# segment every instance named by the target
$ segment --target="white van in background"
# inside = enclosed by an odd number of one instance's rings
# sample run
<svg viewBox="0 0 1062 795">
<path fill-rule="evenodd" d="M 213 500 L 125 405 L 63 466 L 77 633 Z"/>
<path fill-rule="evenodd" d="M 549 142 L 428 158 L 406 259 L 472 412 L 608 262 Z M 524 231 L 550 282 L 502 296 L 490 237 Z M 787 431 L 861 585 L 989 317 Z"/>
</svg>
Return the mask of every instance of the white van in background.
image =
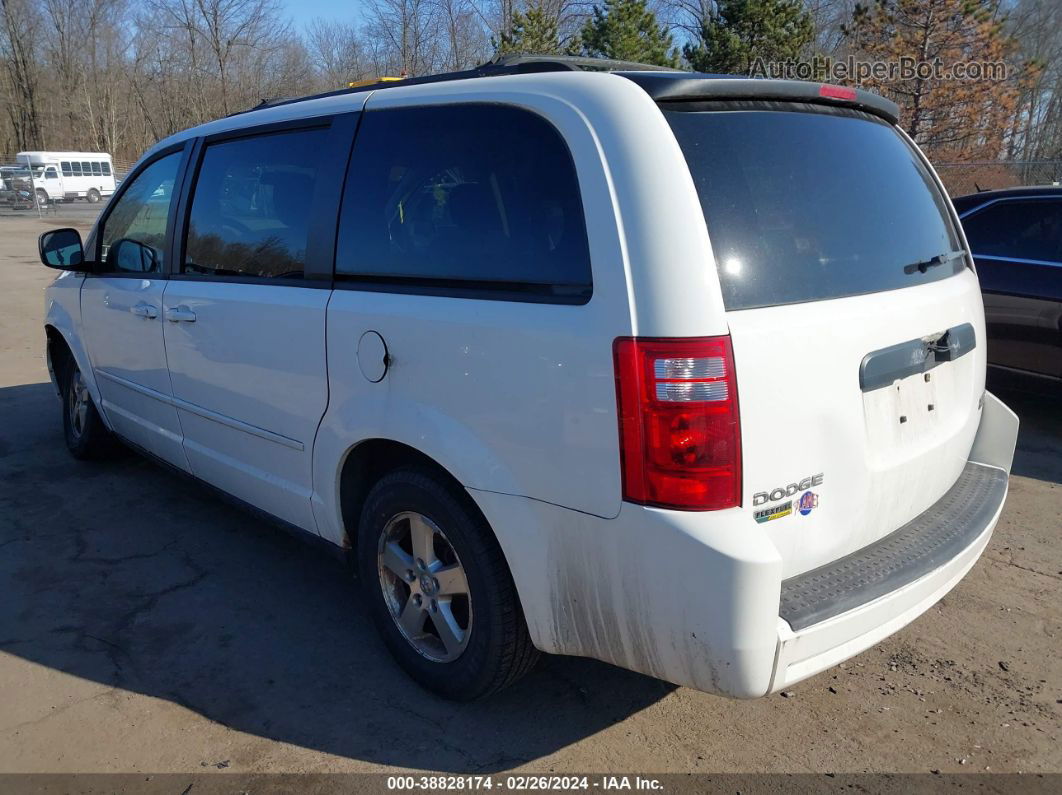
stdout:
<svg viewBox="0 0 1062 795">
<path fill-rule="evenodd" d="M 71 201 L 79 198 L 95 203 L 113 194 L 116 187 L 111 155 L 107 153 L 77 152 L 53 152 L 31 151 L 17 153 L 18 163 L 29 165 L 33 172 L 34 186 L 38 201 Z"/>
</svg>

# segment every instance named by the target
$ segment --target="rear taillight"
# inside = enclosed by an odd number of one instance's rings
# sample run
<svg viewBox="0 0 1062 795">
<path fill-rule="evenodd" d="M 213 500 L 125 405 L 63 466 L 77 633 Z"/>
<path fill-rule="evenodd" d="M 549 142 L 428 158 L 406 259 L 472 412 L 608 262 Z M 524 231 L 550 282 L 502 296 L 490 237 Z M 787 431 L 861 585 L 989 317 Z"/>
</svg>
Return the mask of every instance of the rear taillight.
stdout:
<svg viewBox="0 0 1062 795">
<path fill-rule="evenodd" d="M 740 428 L 733 354 L 730 336 L 696 338 L 618 338 L 614 344 L 624 499 L 641 504 L 685 510 L 714 510 L 740 505 L 741 473 Z"/>
</svg>

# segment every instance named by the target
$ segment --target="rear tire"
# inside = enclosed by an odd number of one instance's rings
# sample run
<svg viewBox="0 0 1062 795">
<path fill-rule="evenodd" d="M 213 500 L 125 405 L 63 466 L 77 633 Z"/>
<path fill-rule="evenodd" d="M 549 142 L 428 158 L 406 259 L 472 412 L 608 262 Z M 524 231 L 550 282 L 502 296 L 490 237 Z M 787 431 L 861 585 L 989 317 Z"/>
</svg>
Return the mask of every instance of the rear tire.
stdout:
<svg viewBox="0 0 1062 795">
<path fill-rule="evenodd" d="M 100 201 L 101 197 L 100 193 L 95 189 L 90 189 L 86 195 L 86 200 L 91 204 L 97 203 Z"/>
<path fill-rule="evenodd" d="M 493 533 L 462 492 L 426 469 L 400 469 L 381 478 L 371 489 L 362 511 L 358 529 L 357 560 L 363 594 L 374 624 L 397 662 L 417 683 L 446 699 L 468 701 L 485 697 L 516 681 L 533 667 L 539 656 L 531 642 L 510 572 Z"/>
<path fill-rule="evenodd" d="M 114 438 L 103 423 L 89 393 L 76 363 L 71 360 L 68 364 L 62 382 L 63 423 L 66 445 L 71 454 L 77 459 L 84 460 L 103 458 L 113 453 L 117 446 Z"/>
</svg>

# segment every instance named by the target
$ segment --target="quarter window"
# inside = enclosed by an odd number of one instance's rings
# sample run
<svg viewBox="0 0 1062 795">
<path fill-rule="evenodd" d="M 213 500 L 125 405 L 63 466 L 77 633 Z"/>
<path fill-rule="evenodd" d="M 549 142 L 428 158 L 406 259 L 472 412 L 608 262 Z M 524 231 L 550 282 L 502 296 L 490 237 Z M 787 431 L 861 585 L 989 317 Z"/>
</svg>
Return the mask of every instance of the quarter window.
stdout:
<svg viewBox="0 0 1062 795">
<path fill-rule="evenodd" d="M 102 175 L 109 176 L 111 175 L 111 170 L 110 163 L 106 162 L 102 162 L 101 166 L 102 170 Z"/>
<path fill-rule="evenodd" d="M 572 158 L 558 131 L 545 119 L 521 108 L 479 104 L 382 110 L 364 114 L 342 203 L 336 267 L 337 275 L 368 281 L 539 293 L 585 302 L 591 290 L 590 259 L 579 188 Z"/>
<path fill-rule="evenodd" d="M 181 156 L 181 152 L 174 152 L 151 163 L 136 176 L 121 195 L 107 217 L 100 235 L 102 258 L 107 272 L 160 272 L 164 264 L 168 217 Z"/>
<path fill-rule="evenodd" d="M 304 272 L 315 183 L 320 178 L 328 130 L 323 128 L 236 139 L 208 145 L 202 159 L 189 216 L 183 270 L 187 274 L 276 278 L 301 278 Z"/>
<path fill-rule="evenodd" d="M 973 255 L 1004 257 L 1048 261 L 1062 261 L 1062 202 L 1038 200 L 1030 201 L 999 201 L 962 219 Z"/>
</svg>

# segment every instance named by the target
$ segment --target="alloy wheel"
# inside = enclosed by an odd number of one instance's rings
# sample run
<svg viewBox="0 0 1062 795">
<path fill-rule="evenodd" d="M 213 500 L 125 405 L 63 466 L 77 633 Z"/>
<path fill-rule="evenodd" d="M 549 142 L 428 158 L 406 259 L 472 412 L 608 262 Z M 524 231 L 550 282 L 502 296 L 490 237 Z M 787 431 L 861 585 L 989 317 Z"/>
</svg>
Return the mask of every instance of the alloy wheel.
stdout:
<svg viewBox="0 0 1062 795">
<path fill-rule="evenodd" d="M 435 662 L 450 662 L 457 659 L 467 647 L 472 627 L 472 605 L 465 571 L 452 545 L 437 525 L 427 517 L 417 512 L 402 512 L 389 520 L 380 536 L 377 559 L 380 584 L 386 605 L 400 633 L 419 654 Z"/>
</svg>

